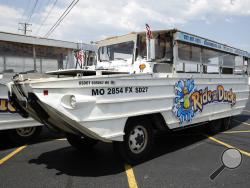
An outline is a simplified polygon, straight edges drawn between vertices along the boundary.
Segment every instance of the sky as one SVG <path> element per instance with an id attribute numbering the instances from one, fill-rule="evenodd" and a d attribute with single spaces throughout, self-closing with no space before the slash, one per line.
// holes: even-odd
<path id="1" fill-rule="evenodd" d="M 250 52 L 250 0 L 80 0 L 59 26 L 49 37 L 50 38 L 77 42 L 81 41 L 87 43 L 91 41 L 97 41 L 110 36 L 125 34 L 134 31 L 141 31 L 145 30 L 145 23 L 149 24 L 152 30 L 177 28 L 181 30 L 236 47 Z M 30 29 L 33 31 L 27 34 L 43 37 L 73 0 L 0 0 L 0 31 L 17 33 L 21 33 L 18 29 L 18 22 L 27 22 L 31 23 Z"/>

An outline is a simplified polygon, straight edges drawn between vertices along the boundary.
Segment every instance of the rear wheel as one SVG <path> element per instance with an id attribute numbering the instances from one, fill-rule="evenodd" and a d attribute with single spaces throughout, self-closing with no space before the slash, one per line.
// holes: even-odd
<path id="1" fill-rule="evenodd" d="M 81 136 L 72 134 L 67 134 L 66 137 L 71 146 L 72 146 L 79 150 L 88 149 L 92 148 L 92 147 L 98 143 L 98 140 L 93 139 L 85 136 Z"/>
<path id="2" fill-rule="evenodd" d="M 222 127 L 221 131 L 225 131 L 231 128 L 232 124 L 232 118 L 230 117 L 226 117 L 228 118 L 224 118 L 222 121 Z"/>
<path id="3" fill-rule="evenodd" d="M 132 119 L 134 120 L 128 122 L 125 129 L 124 141 L 122 142 L 115 142 L 114 144 L 114 148 L 125 161 L 130 164 L 135 164 L 144 160 L 148 157 L 152 149 L 154 137 L 153 134 L 153 129 L 151 124 L 145 119 Z"/>
<path id="4" fill-rule="evenodd" d="M 218 133 L 222 130 L 222 126 L 223 120 L 222 119 L 218 119 L 216 120 L 210 121 L 208 127 L 208 131 L 210 134 L 214 134 Z"/>
<path id="5" fill-rule="evenodd" d="M 42 127 L 40 126 L 36 126 L 38 127 L 32 127 L 20 128 L 16 129 L 8 130 L 8 137 L 12 143 L 17 144 L 24 144 L 32 141 L 36 138 L 37 138 L 40 133 L 41 133 Z"/>

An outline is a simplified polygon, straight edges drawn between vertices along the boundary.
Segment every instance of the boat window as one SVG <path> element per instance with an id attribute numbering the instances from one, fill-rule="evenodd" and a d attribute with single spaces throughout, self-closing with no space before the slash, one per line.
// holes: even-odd
<path id="1" fill-rule="evenodd" d="M 235 59 L 235 66 L 238 67 L 243 67 L 244 66 L 244 62 L 243 57 L 240 56 L 236 56 Z"/>
<path id="2" fill-rule="evenodd" d="M 38 45 L 11 42 L 7 41 L 0 41 L 0 72 L 8 73 L 29 72 L 35 72 L 42 73 L 46 71 L 58 70 L 58 68 L 66 68 L 66 56 L 71 52 L 66 49 L 57 47 L 53 47 Z"/>
<path id="3" fill-rule="evenodd" d="M 178 51 L 179 59 L 187 61 L 200 62 L 201 58 L 200 60 L 201 52 L 201 47 L 194 46 L 189 44 L 183 43 L 179 43 L 178 46 Z"/>
<path id="4" fill-rule="evenodd" d="M 211 65 L 218 66 L 221 64 L 223 54 L 217 51 L 209 49 L 202 49 L 202 63 L 208 65 L 213 66 Z"/>
<path id="5" fill-rule="evenodd" d="M 127 41 L 129 42 L 124 42 L 122 43 L 105 46 L 99 48 L 98 52 L 100 61 L 106 61 L 121 60 L 125 60 L 132 59 L 133 55 L 134 47 L 134 42 L 132 41 Z"/>
<path id="6" fill-rule="evenodd" d="M 173 53 L 173 51 L 171 45 L 171 37 L 167 34 L 169 33 L 160 33 L 154 38 L 155 40 L 155 58 L 156 62 L 168 62 L 172 61 Z M 146 36 L 145 34 L 141 34 L 138 36 L 137 53 L 137 57 L 135 58 L 142 59 L 146 59 L 147 55 L 147 47 Z"/>
<path id="7" fill-rule="evenodd" d="M 234 70 L 235 74 L 242 74 L 246 72 L 246 68 L 244 64 L 244 60 L 243 57 L 239 56 L 236 56 L 235 59 L 235 69 Z"/>
<path id="8" fill-rule="evenodd" d="M 200 71 L 201 53 L 201 48 L 197 46 L 194 46 L 189 44 L 183 43 L 179 43 L 178 46 L 178 51 L 179 59 L 183 61 L 185 61 L 180 63 L 176 66 L 176 71 L 179 72 L 196 73 L 200 73 L 201 69 Z"/>
<path id="9" fill-rule="evenodd" d="M 138 37 L 137 52 L 137 58 L 142 59 L 146 59 L 147 55 L 146 44 L 146 36 L 145 34 L 143 35 L 139 35 Z"/>
<path id="10" fill-rule="evenodd" d="M 219 68 L 222 62 L 222 58 L 223 54 L 218 51 L 217 51 L 210 49 L 203 48 L 202 51 L 202 57 L 203 69 L 203 73 L 216 74 L 220 73 L 219 72 Z"/>
<path id="11" fill-rule="evenodd" d="M 233 74 L 234 72 L 235 56 L 230 54 L 223 53 L 221 67 L 221 73 L 224 74 Z"/>
<path id="12" fill-rule="evenodd" d="M 223 57 L 222 64 L 223 67 L 227 67 L 234 68 L 235 60 L 235 56 L 233 55 L 224 53 Z"/>
<path id="13" fill-rule="evenodd" d="M 172 57 L 171 39 L 167 34 L 168 33 L 162 33 L 164 34 L 159 34 L 155 39 L 155 59 L 158 60 L 167 61 L 171 61 Z"/>
<path id="14" fill-rule="evenodd" d="M 180 61 L 176 66 L 176 71 L 179 72 L 199 72 L 200 70 L 201 64 L 202 66 L 202 71 L 203 73 L 218 74 L 221 72 L 223 74 L 241 74 L 246 72 L 247 70 L 247 65 L 244 64 L 244 58 L 241 56 L 239 56 L 216 50 L 204 47 L 200 47 L 195 45 L 182 42 L 178 42 L 178 56 Z"/>

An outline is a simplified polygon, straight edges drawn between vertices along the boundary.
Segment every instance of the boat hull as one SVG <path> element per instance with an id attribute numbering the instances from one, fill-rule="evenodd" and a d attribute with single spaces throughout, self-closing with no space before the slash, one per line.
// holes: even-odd
<path id="1" fill-rule="evenodd" d="M 246 105 L 249 93 L 248 82 L 248 77 L 233 75 L 209 75 L 203 76 L 199 75 L 177 74 L 143 74 L 141 75 L 116 75 L 94 76 L 62 78 L 55 78 L 17 82 L 12 85 L 12 93 L 16 96 L 16 100 L 29 115 L 41 122 L 52 126 L 69 133 L 82 133 L 92 138 L 108 142 L 111 141 L 123 141 L 124 129 L 128 118 L 137 116 L 153 114 L 160 114 L 166 122 L 164 126 L 169 129 L 174 129 L 202 122 L 210 121 L 240 114 Z M 74 104 L 72 107 L 71 100 L 74 96 Z"/>

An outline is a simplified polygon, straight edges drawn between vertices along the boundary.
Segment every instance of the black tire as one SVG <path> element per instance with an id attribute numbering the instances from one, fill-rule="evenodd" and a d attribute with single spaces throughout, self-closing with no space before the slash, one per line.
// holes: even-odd
<path id="1" fill-rule="evenodd" d="M 42 130 L 42 126 L 37 126 L 35 127 L 31 127 L 15 129 L 8 130 L 7 133 L 8 139 L 14 144 L 19 144 L 17 145 L 24 144 L 34 141 L 37 137 L 38 137 Z"/>
<path id="2" fill-rule="evenodd" d="M 148 119 L 136 118 L 138 119 L 133 119 L 127 122 L 125 129 L 124 141 L 122 142 L 114 142 L 114 148 L 115 152 L 118 152 L 119 156 L 129 164 L 136 164 L 145 160 L 148 158 L 151 152 L 153 147 L 154 137 L 154 133 L 153 128 L 149 121 L 146 120 Z"/>
<path id="3" fill-rule="evenodd" d="M 230 117 L 226 117 L 228 118 L 223 118 L 222 123 L 221 131 L 225 131 L 230 129 L 232 125 L 232 118 Z"/>
<path id="4" fill-rule="evenodd" d="M 88 137 L 82 136 L 72 134 L 68 134 L 66 135 L 67 141 L 68 141 L 70 145 L 79 150 L 89 149 L 96 145 L 98 142 L 99 141 Z"/>
<path id="5" fill-rule="evenodd" d="M 215 134 L 219 133 L 222 129 L 222 125 L 223 121 L 222 119 L 218 119 L 216 120 L 210 121 L 208 126 L 208 130 L 207 128 L 209 134 Z"/>

